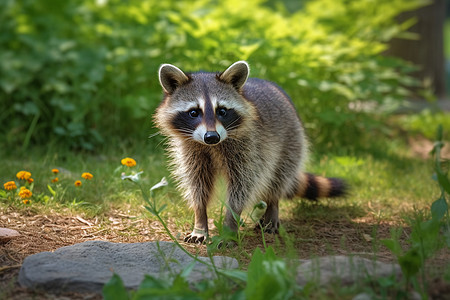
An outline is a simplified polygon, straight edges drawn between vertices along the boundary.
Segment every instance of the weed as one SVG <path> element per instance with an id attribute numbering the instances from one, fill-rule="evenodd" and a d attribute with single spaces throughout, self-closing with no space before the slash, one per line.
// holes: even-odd
<path id="1" fill-rule="evenodd" d="M 412 230 L 409 242 L 411 246 L 405 251 L 403 250 L 400 243 L 401 229 L 393 229 L 391 233 L 391 239 L 383 241 L 384 245 L 391 250 L 398 260 L 405 278 L 405 290 L 409 289 L 411 283 L 415 289 L 419 291 L 423 298 L 427 298 L 427 283 L 425 271 L 425 267 L 426 261 L 432 257 L 438 250 L 445 246 L 450 247 L 449 238 L 449 228 L 450 222 L 446 194 L 450 194 L 450 181 L 443 169 L 440 154 L 441 148 L 443 147 L 442 138 L 442 127 L 438 126 L 437 141 L 434 146 L 432 153 L 434 156 L 435 175 L 433 176 L 438 183 L 441 191 L 440 197 L 431 204 L 431 218 L 425 218 L 423 215 L 417 214 L 415 219 L 411 221 Z"/>

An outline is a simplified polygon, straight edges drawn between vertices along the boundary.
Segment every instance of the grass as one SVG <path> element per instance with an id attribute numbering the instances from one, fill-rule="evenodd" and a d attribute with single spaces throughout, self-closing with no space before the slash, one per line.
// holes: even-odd
<path id="1" fill-rule="evenodd" d="M 166 167 L 166 160 L 161 145 L 152 145 L 138 146 L 126 153 L 120 148 L 109 147 L 109 151 L 100 155 L 94 155 L 86 153 L 76 153 L 61 149 L 52 149 L 38 148 L 20 155 L 3 153 L 3 167 L 0 171 L 0 183 L 16 179 L 15 174 L 21 170 L 30 171 L 34 180 L 34 195 L 46 194 L 49 198 L 46 202 L 35 198 L 31 206 L 38 212 L 44 212 L 50 207 L 65 207 L 92 216 L 103 213 L 113 208 L 128 208 L 134 213 L 140 212 L 142 202 L 137 188 L 119 178 L 121 173 L 133 170 L 143 170 L 143 185 L 151 186 L 164 177 L 171 178 Z M 413 156 L 408 151 L 408 146 L 402 138 L 397 138 L 391 141 L 383 141 L 384 145 L 374 145 L 372 153 L 342 156 L 331 153 L 325 154 L 314 154 L 308 167 L 308 171 L 321 175 L 345 178 L 351 187 L 349 197 L 342 199 L 321 201 L 320 204 L 313 204 L 315 208 L 305 214 L 310 217 L 320 213 L 319 206 L 324 212 L 320 217 L 330 220 L 339 219 L 346 215 L 348 219 L 365 216 L 373 216 L 383 221 L 401 222 L 401 217 L 405 214 L 413 214 L 415 209 L 422 209 L 428 207 L 433 199 L 437 197 L 439 190 L 431 177 L 433 172 L 431 162 Z M 192 218 L 192 213 L 187 209 L 187 205 L 181 199 L 171 180 L 160 200 L 168 204 L 167 217 L 174 217 L 177 227 L 185 228 Z M 300 200 L 282 202 L 281 220 L 298 217 L 289 212 L 295 211 L 300 219 L 311 204 Z M 120 160 L 125 157 L 133 157 L 139 163 L 132 170 L 120 165 Z M 217 218 L 221 208 L 221 201 L 214 201 L 210 208 L 212 217 Z M 91 172 L 95 177 L 87 182 L 80 177 L 82 172 Z M 50 181 L 56 176 L 50 172 L 54 168 L 58 168 L 62 171 L 57 175 L 59 180 L 56 184 Z M 218 192 L 218 198 L 223 200 L 225 196 L 223 181 Z M 82 187 L 76 188 L 73 183 L 78 179 L 84 182 Z M 57 194 L 52 196 L 48 189 L 48 184 Z M 8 201 L 3 200 L 0 205 L 11 205 Z M 383 147 L 384 151 L 381 156 L 378 151 Z M 17 205 L 18 210 L 24 206 Z"/>
<path id="2" fill-rule="evenodd" d="M 276 255 L 305 258 L 332 254 L 359 255 L 390 261 L 396 259 L 380 241 L 391 238 L 391 229 L 395 226 L 402 227 L 401 242 L 404 246 L 410 235 L 408 220 L 414 220 L 423 215 L 428 217 L 431 203 L 440 196 L 437 183 L 432 179 L 433 169 L 431 158 L 426 160 L 413 154 L 406 138 L 402 137 L 401 130 L 396 133 L 388 137 L 373 133 L 372 143 L 354 151 L 314 152 L 307 170 L 321 175 L 345 178 L 352 188 L 348 197 L 334 200 L 328 199 L 314 203 L 297 199 L 282 202 L 280 212 L 284 233 L 279 236 L 266 235 L 263 242 L 261 235 L 253 230 L 254 225 L 244 212 L 243 218 L 247 221 L 241 232 L 244 237 L 237 250 L 222 249 L 218 252 L 238 258 L 243 269 L 247 269 L 255 247 L 265 248 L 264 243 L 274 248 Z M 100 154 L 70 152 L 64 149 L 38 147 L 24 153 L 1 153 L 3 167 L 0 171 L 0 183 L 16 179 L 15 174 L 21 170 L 30 171 L 34 180 L 32 203 L 26 206 L 19 199 L 11 200 L 0 196 L 0 209 L 4 211 L 16 211 L 26 215 L 47 215 L 56 213 L 71 216 L 81 216 L 87 219 L 98 218 L 103 221 L 101 229 L 106 231 L 111 224 L 111 214 L 118 211 L 123 212 L 137 220 L 148 219 L 155 220 L 153 216 L 144 210 L 140 189 L 130 182 L 121 180 L 121 174 L 142 171 L 142 186 L 151 187 L 163 177 L 170 178 L 161 144 L 154 140 L 146 144 L 129 147 L 122 145 L 110 145 Z M 168 205 L 161 214 L 174 236 L 181 237 L 192 229 L 193 213 L 179 195 L 173 182 L 169 179 L 169 185 L 155 195 L 157 203 Z M 313 298 L 320 299 L 332 295 L 336 298 L 355 294 L 357 290 L 347 287 L 336 287 L 323 291 L 316 287 L 312 289 Z M 222 201 L 214 201 L 209 210 L 209 218 L 219 221 L 223 208 Z M 129 224 L 129 230 L 121 230 L 119 235 L 128 236 L 132 241 L 141 232 Z M 91 172 L 95 177 L 91 180 L 85 180 L 80 188 L 74 186 L 74 180 L 81 180 L 82 172 Z M 139 164 L 131 169 L 119 163 L 123 157 L 133 157 Z M 224 199 L 225 184 L 221 182 L 217 194 L 219 199 Z M 55 168 L 60 170 L 58 183 L 50 182 L 56 176 L 50 171 Z M 195 254 L 200 248 L 188 245 L 187 249 Z M 211 226 L 213 235 L 219 234 L 217 226 Z M 53 195 L 47 185 L 53 190 Z"/>

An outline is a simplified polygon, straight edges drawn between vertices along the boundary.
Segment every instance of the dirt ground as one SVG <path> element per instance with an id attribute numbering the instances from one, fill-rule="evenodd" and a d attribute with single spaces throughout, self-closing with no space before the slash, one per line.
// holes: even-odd
<path id="1" fill-rule="evenodd" d="M 169 237 L 158 222 L 118 211 L 114 211 L 102 219 L 96 218 L 85 218 L 75 215 L 66 215 L 54 213 L 43 215 L 35 214 L 31 211 L 17 212 L 10 208 L 0 210 L 0 227 L 14 229 L 20 232 L 20 236 L 0 244 L 0 299 L 101 299 L 99 295 L 82 295 L 73 293 L 58 295 L 47 294 L 43 292 L 30 291 L 19 286 L 17 279 L 21 264 L 27 256 L 44 251 L 53 251 L 58 248 L 90 240 L 101 240 L 113 242 L 129 243 L 161 240 L 170 241 Z M 382 247 L 375 249 L 372 239 L 375 233 L 378 239 L 389 238 L 392 224 L 384 224 L 376 223 L 368 218 L 362 218 L 349 221 L 338 221 L 331 224 L 316 220 L 288 220 L 285 224 L 288 235 L 296 237 L 293 242 L 300 258 L 307 258 L 313 255 L 320 256 L 332 254 L 357 255 L 373 258 L 376 249 L 377 259 L 384 261 L 394 261 L 394 258 L 386 248 Z M 435 270 L 429 292 L 433 299 L 450 299 L 450 285 L 442 279 L 443 266 L 447 266 L 450 259 L 450 251 L 446 250 L 441 253 L 430 263 Z M 245 251 L 250 254 L 257 246 L 262 247 L 262 240 L 260 235 L 252 233 L 249 229 L 244 229 L 247 233 L 243 245 Z M 202 245 L 182 244 L 193 253 L 206 256 L 206 247 Z M 268 234 L 266 241 L 268 245 L 280 244 L 274 236 Z M 405 227 L 405 238 L 409 230 Z M 233 252 L 227 254 L 233 257 Z M 169 228 L 174 232 L 175 228 Z"/>

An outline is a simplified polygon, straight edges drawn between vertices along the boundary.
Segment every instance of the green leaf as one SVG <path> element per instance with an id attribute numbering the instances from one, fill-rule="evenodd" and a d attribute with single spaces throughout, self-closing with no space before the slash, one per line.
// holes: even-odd
<path id="1" fill-rule="evenodd" d="M 56 194 L 56 193 L 49 184 L 48 186 L 47 184 L 47 187 L 49 191 L 52 195 L 54 198 Z"/>
<path id="2" fill-rule="evenodd" d="M 200 299 L 197 294 L 197 293 L 190 289 L 188 282 L 182 277 L 178 274 L 171 282 L 171 279 L 165 278 L 156 278 L 147 274 L 136 292 L 133 297 L 134 300 L 141 299 L 178 299 L 182 300 L 187 299 L 196 300 Z"/>
<path id="3" fill-rule="evenodd" d="M 120 276 L 114 273 L 112 277 L 104 286 L 102 290 L 102 294 L 104 299 L 107 300 L 124 300 L 129 299 L 129 295 L 126 289 Z"/>
<path id="4" fill-rule="evenodd" d="M 185 279 L 187 279 L 188 278 L 190 273 L 191 273 L 193 269 L 196 264 L 196 261 L 194 260 L 184 268 L 180 274 L 181 277 Z"/>
<path id="5" fill-rule="evenodd" d="M 139 286 L 139 290 L 144 289 L 165 289 L 169 287 L 167 280 L 164 280 L 156 278 L 150 275 L 145 275 L 143 280 Z"/>
<path id="6" fill-rule="evenodd" d="M 158 210 L 158 214 L 162 212 L 162 211 L 166 209 L 167 205 L 168 204 L 163 204 Z"/>
<path id="7" fill-rule="evenodd" d="M 158 212 L 152 207 L 148 206 L 144 206 L 146 210 L 150 212 L 152 214 L 156 216 L 158 215 Z"/>
<path id="8" fill-rule="evenodd" d="M 436 170 L 437 178 L 440 186 L 449 194 L 450 194 L 450 182 L 446 175 L 440 170 L 438 170 L 440 169 Z"/>
<path id="9" fill-rule="evenodd" d="M 409 250 L 403 256 L 399 257 L 399 263 L 403 272 L 404 275 L 409 278 L 417 274 L 422 266 L 422 259 L 417 249 L 413 248 Z"/>
<path id="10" fill-rule="evenodd" d="M 295 277 L 288 271 L 286 263 L 282 260 L 277 258 L 272 248 L 268 247 L 264 255 L 259 248 L 255 249 L 248 270 L 247 285 L 245 289 L 245 294 L 248 299 L 288 299 L 293 293 L 295 282 Z"/>
<path id="11" fill-rule="evenodd" d="M 223 275 L 230 278 L 244 283 L 247 282 L 247 278 L 248 278 L 247 272 L 239 270 L 233 269 L 219 269 L 218 272 Z"/>
<path id="12" fill-rule="evenodd" d="M 399 239 L 401 234 L 401 230 L 399 227 L 398 229 L 392 228 L 391 231 L 391 239 L 389 239 L 381 240 L 382 244 L 384 244 L 394 255 L 398 257 L 402 255 L 403 251 L 401 246 L 399 242 Z"/>
<path id="13" fill-rule="evenodd" d="M 439 199 L 432 203 L 431 208 L 432 218 L 440 221 L 444 217 L 448 210 L 448 205 L 444 196 L 443 194 Z"/>

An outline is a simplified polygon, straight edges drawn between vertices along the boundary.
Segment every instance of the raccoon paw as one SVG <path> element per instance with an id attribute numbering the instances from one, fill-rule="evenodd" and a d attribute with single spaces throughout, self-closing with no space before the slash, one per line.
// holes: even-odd
<path id="1" fill-rule="evenodd" d="M 262 227 L 264 233 L 273 234 L 279 234 L 279 230 L 278 229 L 280 224 L 277 222 L 274 223 L 270 222 L 267 224 L 263 222 L 260 221 L 257 225 L 256 223 L 255 230 L 258 232 L 260 232 Z"/>
<path id="2" fill-rule="evenodd" d="M 194 231 L 185 237 L 184 242 L 192 243 L 196 243 L 201 244 L 205 243 L 207 238 L 207 232 L 202 230 L 198 230 L 194 229 Z"/>
<path id="3" fill-rule="evenodd" d="M 226 241 L 222 240 L 217 246 L 217 249 L 231 249 L 237 247 L 238 243 L 236 241 L 232 240 L 228 240 Z"/>

